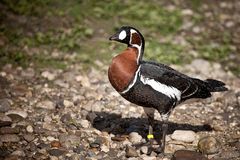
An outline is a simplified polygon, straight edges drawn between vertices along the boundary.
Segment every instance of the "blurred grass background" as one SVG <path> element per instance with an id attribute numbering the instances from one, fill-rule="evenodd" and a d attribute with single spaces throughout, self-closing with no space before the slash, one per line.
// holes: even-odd
<path id="1" fill-rule="evenodd" d="M 105 64 L 109 64 L 112 57 L 126 47 L 119 44 L 109 42 L 108 37 L 115 32 L 115 30 L 123 25 L 128 25 L 136 27 L 143 33 L 146 42 L 145 53 L 145 59 L 157 61 L 169 64 L 180 64 L 190 63 L 193 58 L 200 58 L 221 63 L 225 66 L 225 69 L 233 71 L 238 77 L 240 72 L 239 40 L 234 41 L 232 37 L 239 38 L 235 31 L 236 25 L 229 28 L 222 28 L 224 25 L 219 13 L 223 14 L 221 7 L 221 2 L 218 1 L 213 3 L 208 1 L 196 0 L 187 1 L 179 0 L 162 1 L 152 0 L 147 1 L 141 0 L 137 1 L 117 0 L 105 0 L 101 1 L 95 0 L 86 1 L 82 0 L 70 0 L 66 1 L 62 0 L 1 0 L 0 3 L 0 66 L 10 63 L 17 66 L 38 68 L 49 67 L 64 69 L 71 64 L 79 63 L 86 69 L 90 66 L 94 66 L 96 61 Z M 206 10 L 212 11 L 213 16 L 207 17 Z M 227 15 L 238 14 L 234 9 L 231 13 L 226 13 Z M 234 1 L 225 1 L 225 3 L 234 3 Z"/>

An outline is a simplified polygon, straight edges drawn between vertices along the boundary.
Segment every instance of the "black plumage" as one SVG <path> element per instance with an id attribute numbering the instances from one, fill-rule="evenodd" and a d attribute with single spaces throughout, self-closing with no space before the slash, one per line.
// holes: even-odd
<path id="1" fill-rule="evenodd" d="M 117 33 L 110 37 L 110 40 L 114 40 L 123 43 L 127 44 L 129 50 L 125 51 L 117 56 L 119 61 L 116 61 L 116 57 L 110 67 L 108 73 L 110 82 L 114 87 L 124 98 L 133 103 L 144 107 L 156 109 L 160 114 L 163 120 L 162 131 L 162 138 L 161 147 L 159 147 L 159 152 L 164 152 L 165 144 L 165 138 L 167 130 L 167 123 L 169 115 L 175 106 L 186 100 L 193 98 L 206 98 L 211 97 L 211 92 L 221 92 L 227 90 L 224 83 L 220 81 L 212 79 L 201 80 L 199 79 L 190 77 L 175 70 L 170 67 L 160 63 L 145 61 L 141 60 L 144 52 L 144 38 L 138 30 L 132 27 L 125 26 L 120 28 L 120 29 Z M 153 129 L 152 129 L 154 117 L 152 110 L 149 114 L 146 112 L 149 122 L 149 134 L 148 138 L 150 143 L 150 150 L 152 147 Z M 124 78 L 129 80 L 128 84 L 118 82 Z M 114 74 L 112 68 L 118 68 L 118 70 L 114 70 Z"/>

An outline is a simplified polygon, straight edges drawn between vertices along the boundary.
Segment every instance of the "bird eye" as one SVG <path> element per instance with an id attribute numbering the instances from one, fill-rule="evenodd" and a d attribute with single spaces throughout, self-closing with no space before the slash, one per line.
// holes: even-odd
<path id="1" fill-rule="evenodd" d="M 124 30 L 122 31 L 121 31 L 119 35 L 119 39 L 122 40 L 126 38 L 126 34 L 127 35 L 125 30 Z"/>

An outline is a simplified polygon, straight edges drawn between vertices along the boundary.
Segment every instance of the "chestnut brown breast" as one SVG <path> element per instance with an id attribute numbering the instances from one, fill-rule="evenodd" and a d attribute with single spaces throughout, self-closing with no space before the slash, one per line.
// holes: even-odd
<path id="1" fill-rule="evenodd" d="M 118 92 L 122 92 L 123 90 L 127 88 L 127 87 L 131 82 L 133 80 L 138 67 L 137 62 L 138 49 L 129 47 L 122 53 L 113 58 L 112 62 L 109 68 L 108 73 L 109 80 L 112 85 Z"/>

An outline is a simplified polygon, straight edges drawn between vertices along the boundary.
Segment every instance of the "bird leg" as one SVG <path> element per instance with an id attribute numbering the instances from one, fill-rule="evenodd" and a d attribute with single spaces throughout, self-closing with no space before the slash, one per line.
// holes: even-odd
<path id="1" fill-rule="evenodd" d="M 148 141 L 147 147 L 148 145 L 148 150 L 147 154 L 150 155 L 153 150 L 153 146 L 152 148 L 154 137 L 153 133 L 154 119 L 154 109 L 150 108 L 145 108 L 144 106 L 144 111 L 146 114 L 148 118 L 149 128 L 147 137 Z"/>
<path id="2" fill-rule="evenodd" d="M 161 146 L 157 149 L 157 153 L 164 153 L 162 154 L 166 153 L 164 152 L 165 150 L 166 136 L 168 128 L 168 120 L 169 114 L 163 114 L 161 115 L 162 119 L 162 133 Z"/>

